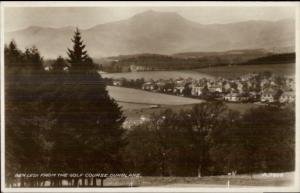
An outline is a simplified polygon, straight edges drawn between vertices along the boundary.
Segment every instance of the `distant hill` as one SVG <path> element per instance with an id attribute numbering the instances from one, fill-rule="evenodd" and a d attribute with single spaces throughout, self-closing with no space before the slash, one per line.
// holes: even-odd
<path id="1" fill-rule="evenodd" d="M 221 52 L 199 53 L 181 53 L 172 55 L 150 54 L 123 55 L 111 57 L 106 58 L 106 63 L 101 63 L 105 71 L 114 72 L 123 72 L 130 71 L 130 66 L 136 66 L 143 67 L 140 71 L 149 70 L 170 70 L 193 69 L 209 67 L 217 66 L 238 65 L 244 65 L 251 64 L 255 65 L 264 64 L 270 64 L 295 63 L 295 53 L 280 54 L 276 54 L 268 52 L 264 50 L 233 50 L 231 51 Z"/>
<path id="2" fill-rule="evenodd" d="M 226 63 L 230 63 L 230 61 L 231 59 L 233 63 L 244 61 L 255 58 L 266 56 L 271 54 L 272 53 L 265 49 L 248 49 L 246 50 L 232 50 L 221 52 L 191 52 L 177 53 L 172 55 L 172 56 L 180 58 L 204 58 L 213 57 L 218 58 L 226 62 Z"/>
<path id="3" fill-rule="evenodd" d="M 295 63 L 296 61 L 296 54 L 294 53 L 286 53 L 282 54 L 273 54 L 271 55 L 250 60 L 242 64 L 244 65 L 251 64 L 249 65 L 255 64 L 259 65 L 260 64 L 284 64 Z"/>
<path id="4" fill-rule="evenodd" d="M 123 55 L 143 53 L 151 53 L 169 55 L 174 53 L 191 52 L 217 52 L 229 50 L 254 49 L 260 48 L 270 50 L 279 50 L 284 47 L 290 47 L 294 48 L 295 36 L 295 25 L 293 20 L 267 21 L 249 21 L 225 24 L 212 24 L 204 25 L 186 19 L 177 13 L 170 12 L 145 11 L 125 20 L 98 25 L 86 30 L 81 30 L 84 41 L 85 40 L 89 54 L 94 58 L 98 58 L 116 55 Z M 17 42 L 18 46 L 23 49 L 32 45 L 36 45 L 45 58 L 55 58 L 59 55 L 66 56 L 66 49 L 71 46 L 70 38 L 72 37 L 75 27 L 53 28 L 46 28 L 37 26 L 33 26 L 22 30 L 5 33 L 5 41 L 6 43 L 13 39 Z"/>
<path id="5" fill-rule="evenodd" d="M 246 49 L 244 50 L 231 50 L 220 52 L 186 52 L 173 54 L 172 56 L 184 58 L 197 58 L 207 56 L 215 56 L 220 55 L 218 56 L 227 55 L 252 55 L 256 56 L 259 55 L 263 55 L 270 52 L 265 49 Z"/>

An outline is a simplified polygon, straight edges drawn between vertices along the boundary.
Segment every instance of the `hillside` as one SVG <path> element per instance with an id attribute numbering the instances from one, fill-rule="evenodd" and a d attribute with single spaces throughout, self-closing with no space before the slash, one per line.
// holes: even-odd
<path id="1" fill-rule="evenodd" d="M 84 39 L 87 45 L 88 51 L 93 58 L 98 58 L 116 55 L 121 55 L 143 53 L 151 53 L 168 55 L 170 54 L 184 52 L 215 52 L 229 50 L 252 49 L 256 49 L 260 48 L 272 50 L 279 49 L 283 47 L 293 47 L 295 38 L 295 26 L 293 20 L 267 21 L 249 21 L 225 24 L 209 24 L 203 25 L 186 19 L 177 13 L 171 12 L 146 11 L 124 20 L 98 25 L 86 30 L 81 30 Z M 55 58 L 59 55 L 66 55 L 67 48 L 71 46 L 69 41 L 74 31 L 75 27 L 54 28 L 46 28 L 37 26 L 33 26 L 22 30 L 6 33 L 5 38 L 6 43 L 14 39 L 21 49 L 33 45 L 37 46 L 45 58 Z"/>
<path id="2" fill-rule="evenodd" d="M 284 64 L 295 63 L 296 59 L 296 54 L 294 53 L 287 53 L 283 54 L 273 54 L 271 55 L 250 60 L 244 63 L 243 65 L 252 64 Z"/>
<path id="3" fill-rule="evenodd" d="M 188 52 L 176 53 L 172 55 L 172 56 L 180 58 L 199 58 L 211 56 L 230 56 L 232 57 L 237 56 L 241 56 L 249 58 L 255 58 L 260 56 L 264 56 L 270 53 L 271 52 L 265 49 L 243 49 L 241 50 L 231 50 L 220 52 Z"/>
<path id="4" fill-rule="evenodd" d="M 107 58 L 105 65 L 102 65 L 104 71 L 109 72 L 128 72 L 132 71 L 132 66 L 137 66 L 141 68 L 135 71 L 171 70 L 183 70 L 203 68 L 217 66 L 245 65 L 275 64 L 280 65 L 290 63 L 295 63 L 295 53 L 276 54 L 268 52 L 262 49 L 263 50 L 237 50 L 222 52 L 208 52 L 210 53 L 202 52 L 200 53 L 198 52 L 180 53 L 172 55 L 147 54 L 125 55 Z M 101 62 L 100 60 L 97 62 Z"/>

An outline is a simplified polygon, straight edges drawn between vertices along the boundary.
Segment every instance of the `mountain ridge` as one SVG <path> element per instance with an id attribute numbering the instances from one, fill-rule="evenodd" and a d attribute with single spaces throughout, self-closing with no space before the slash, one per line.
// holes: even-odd
<path id="1" fill-rule="evenodd" d="M 279 47 L 288 47 L 293 46 L 295 38 L 294 30 L 295 28 L 293 20 L 266 21 L 264 20 L 254 20 L 225 24 L 202 24 L 188 20 L 176 12 L 158 12 L 152 10 L 137 14 L 127 19 L 96 25 L 90 28 L 81 30 L 84 41 L 87 45 L 87 49 L 91 56 L 97 58 L 118 55 L 145 53 L 170 54 L 185 52 L 201 52 L 222 51 L 238 49 L 267 49 Z M 54 58 L 60 55 L 65 56 L 67 48 L 71 46 L 70 40 L 76 27 L 70 26 L 59 28 L 32 26 L 25 29 L 6 33 L 4 42 L 8 43 L 11 39 L 15 40 L 21 49 L 35 45 L 46 58 Z"/>

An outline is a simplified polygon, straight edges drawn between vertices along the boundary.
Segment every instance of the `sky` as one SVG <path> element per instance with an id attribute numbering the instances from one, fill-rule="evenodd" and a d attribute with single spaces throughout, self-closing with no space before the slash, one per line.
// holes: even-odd
<path id="1" fill-rule="evenodd" d="M 219 6 L 209 7 L 182 7 L 138 7 L 133 7 L 5 7 L 4 12 L 4 28 L 6 32 L 13 31 L 26 28 L 30 26 L 53 27 L 57 28 L 69 26 L 76 26 L 82 29 L 90 28 L 96 25 L 130 18 L 135 14 L 150 10 L 168 12 L 176 12 L 178 13 L 187 19 L 203 24 L 228 23 L 252 20 L 262 20 L 275 21 L 283 19 L 294 18 L 295 16 L 295 8 L 293 7 L 244 7 L 223 7 Z"/>

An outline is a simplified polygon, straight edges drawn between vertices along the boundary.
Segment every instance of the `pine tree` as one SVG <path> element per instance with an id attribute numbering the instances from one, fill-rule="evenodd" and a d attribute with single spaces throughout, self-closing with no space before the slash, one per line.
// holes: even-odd
<path id="1" fill-rule="evenodd" d="M 99 73 L 97 72 L 93 61 L 84 50 L 85 46 L 81 38 L 80 33 L 77 28 L 73 40 L 74 43 L 73 50 L 68 49 L 69 73 L 66 73 L 64 80 L 59 82 L 57 86 L 64 88 L 57 91 L 57 98 L 59 98 L 52 106 L 53 117 L 56 121 L 52 128 L 51 135 L 52 144 L 51 163 L 52 167 L 58 169 L 62 172 L 75 172 L 79 173 L 84 172 L 116 172 L 117 166 L 120 165 L 120 155 L 119 150 L 124 145 L 123 140 L 123 135 L 124 131 L 122 125 L 125 119 L 121 110 L 117 103 L 109 95 L 103 80 Z"/>
<path id="2" fill-rule="evenodd" d="M 83 43 L 80 32 L 78 28 L 77 27 L 73 38 L 72 41 L 74 45 L 73 44 L 73 49 L 68 49 L 68 51 L 67 53 L 69 57 L 68 61 L 72 67 L 71 70 L 71 72 L 78 72 L 82 73 L 87 71 L 91 69 L 92 67 L 91 58 L 87 55 L 87 51 L 85 51 L 85 46 Z"/>

